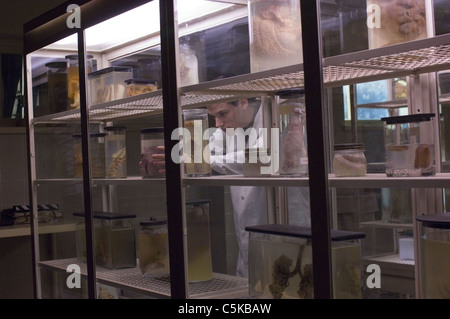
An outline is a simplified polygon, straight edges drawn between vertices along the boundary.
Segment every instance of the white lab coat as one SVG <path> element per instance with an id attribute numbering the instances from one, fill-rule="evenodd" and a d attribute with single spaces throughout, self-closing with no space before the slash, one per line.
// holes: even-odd
<path id="1" fill-rule="evenodd" d="M 267 224 L 267 213 L 266 192 L 265 187 L 259 186 L 230 186 L 230 191 L 234 215 L 234 222 L 239 251 L 236 274 L 242 277 L 248 277 L 248 243 L 249 235 L 245 228 L 247 226 Z M 244 150 L 237 150 L 237 143 L 233 144 L 235 149 L 226 153 L 226 148 L 223 144 L 224 139 L 229 143 L 231 138 L 236 138 L 236 135 L 228 136 L 219 127 L 212 135 L 210 139 L 211 159 L 211 166 L 214 172 L 221 174 L 242 174 L 242 163 L 244 159 Z M 255 116 L 253 127 L 257 130 L 262 127 L 262 107 L 261 105 Z M 246 147 L 252 147 L 261 146 L 262 141 L 259 137 L 256 139 L 250 139 L 247 143 Z"/>
<path id="2" fill-rule="evenodd" d="M 266 224 L 268 223 L 267 214 L 266 188 L 262 186 L 230 186 L 230 191 L 234 215 L 234 222 L 239 250 L 236 273 L 237 276 L 248 277 L 248 250 L 249 234 L 244 227 Z M 216 129 L 210 138 L 211 162 L 211 167 L 215 173 L 228 175 L 233 174 L 242 174 L 242 164 L 245 158 L 244 150 L 237 150 L 237 143 L 234 143 L 234 149 L 228 152 L 227 151 L 223 141 L 230 144 L 230 139 L 235 138 L 235 135 L 227 135 L 220 129 Z M 310 226 L 309 191 L 308 187 L 288 187 L 287 191 L 288 197 L 288 210 L 289 218 L 288 223 L 292 225 L 306 226 Z M 263 127 L 262 107 L 261 105 L 254 119 L 253 127 L 257 130 Z M 260 147 L 264 145 L 262 137 L 258 136 L 255 140 L 250 138 L 246 147 Z"/>

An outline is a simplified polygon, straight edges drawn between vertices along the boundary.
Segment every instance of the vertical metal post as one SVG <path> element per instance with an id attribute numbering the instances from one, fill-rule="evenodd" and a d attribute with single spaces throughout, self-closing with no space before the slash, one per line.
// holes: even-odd
<path id="1" fill-rule="evenodd" d="M 34 140 L 35 132 L 33 122 L 33 99 L 32 84 L 31 57 L 27 54 L 25 54 L 25 66 L 26 78 L 24 85 L 25 93 L 27 97 L 25 100 L 25 117 L 27 125 L 26 128 L 27 133 L 28 159 L 28 166 L 30 183 L 29 184 L 29 198 L 31 213 L 31 222 L 30 226 L 32 250 L 32 260 L 33 266 L 32 270 L 33 276 L 33 289 L 34 297 L 38 299 L 42 299 L 41 282 L 41 278 L 38 263 L 40 259 L 38 225 L 37 202 L 37 186 L 35 182 L 36 178 L 35 147 L 35 138 Z"/>
<path id="2" fill-rule="evenodd" d="M 176 8 L 176 0 L 166 0 L 160 2 L 161 54 L 163 106 L 164 135 L 166 166 L 166 185 L 167 207 L 169 242 L 170 274 L 171 286 L 171 299 L 186 299 L 187 295 L 187 291 L 185 267 L 185 262 L 186 258 L 179 258 L 185 256 L 184 241 L 183 210 L 183 197 L 181 186 L 181 178 L 180 165 L 171 160 L 171 150 L 179 142 L 176 140 L 171 140 L 171 134 L 174 129 L 178 128 L 179 124 L 179 115 L 178 111 L 179 107 L 177 72 L 177 62 L 176 58 L 178 35 L 177 30 L 178 26 L 175 12 Z"/>
<path id="3" fill-rule="evenodd" d="M 94 244 L 92 206 L 92 197 L 91 193 L 92 185 L 90 167 L 90 158 L 89 151 L 90 147 L 89 142 L 89 123 L 87 99 L 86 78 L 86 60 L 85 37 L 84 30 L 82 29 L 78 31 L 79 82 L 81 127 L 82 143 L 83 178 L 83 193 L 85 217 L 86 250 L 87 260 L 88 292 L 88 299 L 96 299 L 96 285 Z"/>
<path id="4" fill-rule="evenodd" d="M 301 13 L 303 50 L 305 91 L 305 97 L 307 120 L 307 135 L 309 167 L 310 206 L 311 216 L 312 238 L 314 297 L 318 299 L 332 299 L 331 260 L 330 217 L 328 191 L 328 169 L 326 161 L 327 154 L 324 130 L 323 85 L 322 62 L 322 37 L 320 23 L 320 0 L 301 0 Z"/>

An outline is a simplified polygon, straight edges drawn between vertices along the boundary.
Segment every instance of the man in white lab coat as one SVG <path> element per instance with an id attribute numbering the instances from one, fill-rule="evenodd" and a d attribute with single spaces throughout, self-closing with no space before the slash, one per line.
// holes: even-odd
<path id="1" fill-rule="evenodd" d="M 209 114 L 215 118 L 215 122 L 217 129 L 212 135 L 209 143 L 211 152 L 210 159 L 213 172 L 217 174 L 242 174 L 242 164 L 245 159 L 245 148 L 263 147 L 264 143 L 261 136 L 258 134 L 246 137 L 245 147 L 237 142 L 239 132 L 238 128 L 242 128 L 244 132 L 250 128 L 254 128 L 253 133 L 260 133 L 259 128 L 263 128 L 263 122 L 262 109 L 259 99 L 244 99 L 238 101 L 209 105 L 208 110 Z M 234 213 L 234 221 L 239 250 L 236 273 L 239 277 L 248 277 L 248 241 L 249 235 L 245 228 L 247 226 L 267 224 L 267 208 L 265 187 L 259 186 L 230 186 L 231 197 Z M 234 144 L 231 143 L 234 138 Z"/>
<path id="2" fill-rule="evenodd" d="M 266 145 L 260 130 L 263 126 L 263 108 L 259 99 L 245 99 L 237 101 L 215 104 L 208 106 L 208 113 L 215 118 L 215 125 L 217 129 L 211 134 L 209 143 L 210 151 L 210 160 L 213 174 L 242 174 L 242 168 L 245 158 L 245 148 L 258 148 Z M 234 216 L 234 222 L 239 250 L 236 275 L 243 277 L 248 277 L 248 241 L 249 235 L 244 227 L 265 224 L 269 223 L 267 219 L 268 214 L 267 210 L 266 191 L 265 187 L 259 186 L 230 186 L 230 190 Z M 294 225 L 309 226 L 310 220 L 308 188 L 289 187 L 287 190 L 289 215 L 288 223 Z M 247 135 L 244 145 L 237 144 L 238 134 L 246 131 L 252 127 L 255 134 Z M 153 154 L 153 159 L 160 162 L 154 162 L 164 168 L 164 154 Z M 165 147 L 161 146 L 162 152 Z"/>

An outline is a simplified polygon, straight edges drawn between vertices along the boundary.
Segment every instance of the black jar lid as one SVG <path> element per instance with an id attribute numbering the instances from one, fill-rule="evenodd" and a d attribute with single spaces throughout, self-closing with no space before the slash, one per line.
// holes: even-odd
<path id="1" fill-rule="evenodd" d="M 76 59 L 74 58 L 78 59 L 78 54 L 69 54 L 71 55 L 66 55 L 65 58 L 68 59 Z M 88 55 L 90 54 L 86 55 L 87 60 L 88 59 L 92 59 L 93 57 L 93 55 Z"/>
<path id="2" fill-rule="evenodd" d="M 334 146 L 334 150 L 348 150 L 352 149 L 359 150 L 363 150 L 363 144 L 359 143 L 346 143 L 342 144 L 335 144 Z"/>
<path id="3" fill-rule="evenodd" d="M 124 81 L 127 85 L 136 84 L 151 84 L 156 85 L 156 81 L 142 78 L 132 78 Z"/>
<path id="4" fill-rule="evenodd" d="M 147 220 L 141 221 L 140 224 L 142 226 L 151 226 L 166 225 L 167 223 L 167 219 L 164 219 L 160 218 L 160 219 L 153 217 L 151 217 Z"/>
<path id="5" fill-rule="evenodd" d="M 97 132 L 99 133 L 92 133 L 91 132 L 90 137 L 105 137 L 107 134 L 103 132 L 104 133 L 100 132 Z"/>
<path id="6" fill-rule="evenodd" d="M 211 201 L 206 199 L 200 199 L 198 200 L 190 200 L 186 201 L 186 205 L 197 205 L 206 204 L 210 204 Z"/>
<path id="7" fill-rule="evenodd" d="M 388 124 L 399 124 L 410 123 L 419 122 L 430 121 L 433 116 L 434 118 L 435 114 L 433 113 L 419 113 L 421 114 L 416 114 L 400 116 L 387 117 L 381 118 L 381 121 L 385 121 L 387 125 Z"/>
<path id="8" fill-rule="evenodd" d="M 110 73 L 115 72 L 132 72 L 132 68 L 130 67 L 123 67 L 118 66 L 114 67 L 109 67 L 92 72 L 88 74 L 89 79 L 90 78 L 97 77 L 101 75 Z"/>
<path id="9" fill-rule="evenodd" d="M 107 135 L 106 133 L 92 133 L 91 132 L 90 137 L 103 137 Z M 82 134 L 78 133 L 74 134 L 73 133 L 72 137 L 77 138 L 81 138 L 82 136 Z"/>
<path id="10" fill-rule="evenodd" d="M 445 212 L 443 213 L 434 214 L 428 215 L 423 215 L 416 217 L 417 221 L 421 221 L 423 226 L 431 228 L 450 229 L 450 214 L 449 212 Z"/>
<path id="11" fill-rule="evenodd" d="M 47 68 L 58 69 L 66 69 L 67 67 L 67 63 L 65 62 L 53 61 L 55 62 L 50 62 L 45 64 L 45 65 Z"/>
<path id="12" fill-rule="evenodd" d="M 305 93 L 305 89 L 303 88 L 293 88 L 291 89 L 281 90 L 274 93 L 275 95 L 280 97 L 281 98 L 290 98 L 303 96 Z"/>
<path id="13" fill-rule="evenodd" d="M 104 130 L 107 131 L 123 130 L 126 130 L 126 127 L 124 126 L 107 126 L 109 127 L 104 127 Z"/>
<path id="14" fill-rule="evenodd" d="M 249 226 L 245 228 L 246 231 L 260 233 L 270 234 L 291 237 L 310 239 L 312 238 L 311 229 L 310 227 L 306 227 L 293 225 L 277 224 L 271 224 L 267 225 Z M 330 237 L 333 242 L 350 240 L 361 239 L 365 238 L 365 234 L 361 232 L 346 231 L 340 230 L 330 230 Z"/>
<path id="15" fill-rule="evenodd" d="M 162 127 L 154 127 L 150 128 L 147 128 L 141 129 L 140 133 L 153 133 L 164 132 L 164 128 Z"/>

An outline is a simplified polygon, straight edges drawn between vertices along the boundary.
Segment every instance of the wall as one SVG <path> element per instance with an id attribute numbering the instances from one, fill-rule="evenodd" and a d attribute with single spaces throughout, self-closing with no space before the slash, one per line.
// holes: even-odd
<path id="1" fill-rule="evenodd" d="M 6 122 L 2 121 L 0 127 L 0 211 L 15 204 L 28 203 L 28 183 L 27 160 L 25 127 L 4 128 Z M 0 238 L 0 299 L 15 298 L 13 299 L 33 298 L 32 279 L 31 245 L 29 236 L 19 236 L 21 237 Z M 65 2 L 61 0 L 18 0 L 14 1 L 0 1 L 0 53 L 22 53 L 22 32 L 24 23 Z"/>
<path id="2" fill-rule="evenodd" d="M 2 210 L 17 204 L 28 204 L 28 182 L 25 128 L 0 128 L 0 207 Z M 31 245 L 29 236 L 19 236 L 21 237 L 0 238 L 0 298 L 33 298 L 32 279 Z"/>

